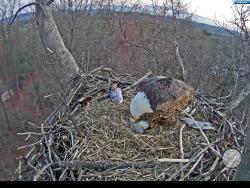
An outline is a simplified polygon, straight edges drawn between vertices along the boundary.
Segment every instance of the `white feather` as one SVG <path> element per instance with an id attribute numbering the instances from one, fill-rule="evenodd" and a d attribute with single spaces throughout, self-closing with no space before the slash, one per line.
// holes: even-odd
<path id="1" fill-rule="evenodd" d="M 130 104 L 130 110 L 131 114 L 133 117 L 137 117 L 145 113 L 151 113 L 154 111 L 151 108 L 151 106 L 147 97 L 144 92 L 138 92 L 132 100 Z"/>

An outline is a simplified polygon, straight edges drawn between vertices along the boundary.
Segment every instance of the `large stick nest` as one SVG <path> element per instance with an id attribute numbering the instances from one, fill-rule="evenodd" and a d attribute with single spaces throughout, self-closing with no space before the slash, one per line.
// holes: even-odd
<path id="1" fill-rule="evenodd" d="M 141 81 L 130 75 L 118 74 L 107 68 L 100 67 L 88 74 L 84 74 L 71 90 L 67 98 L 58 107 L 40 126 L 40 132 L 27 132 L 21 134 L 29 137 L 39 135 L 39 141 L 17 149 L 28 149 L 27 155 L 19 158 L 19 165 L 13 179 L 18 180 L 101 180 L 231 180 L 236 170 L 227 168 L 223 163 L 221 157 L 226 148 L 236 148 L 242 152 L 244 147 L 245 139 L 245 131 L 244 120 L 238 121 L 223 104 L 226 97 L 217 98 L 208 94 L 197 91 L 195 101 L 190 107 L 189 115 L 196 120 L 210 122 L 215 127 L 214 131 L 204 131 L 190 128 L 179 121 L 177 125 L 150 129 L 143 134 L 135 134 L 131 129 L 129 123 L 130 114 L 129 109 L 130 102 L 135 93 L 134 86 Z M 123 90 L 124 100 L 123 104 L 114 104 L 103 97 L 113 80 L 117 80 Z M 149 76 L 150 72 L 142 78 Z"/>

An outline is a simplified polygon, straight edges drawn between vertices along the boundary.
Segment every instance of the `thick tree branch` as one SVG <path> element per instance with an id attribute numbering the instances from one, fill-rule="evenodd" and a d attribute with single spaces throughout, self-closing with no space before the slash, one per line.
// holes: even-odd
<path id="1" fill-rule="evenodd" d="M 54 1 L 36 0 L 39 6 L 36 6 L 36 16 L 38 25 L 39 33 L 41 37 L 45 47 L 50 53 L 51 58 L 53 62 L 53 69 L 55 70 L 57 77 L 59 77 L 60 81 L 67 91 L 67 89 L 70 85 L 71 85 L 74 78 L 76 78 L 79 74 L 79 68 L 74 58 L 65 45 L 63 40 L 60 34 L 54 19 L 53 16 L 51 3 Z"/>

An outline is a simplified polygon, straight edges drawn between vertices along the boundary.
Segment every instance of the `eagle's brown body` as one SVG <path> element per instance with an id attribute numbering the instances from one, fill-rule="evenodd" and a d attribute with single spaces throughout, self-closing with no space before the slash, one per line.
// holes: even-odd
<path id="1" fill-rule="evenodd" d="M 139 84 L 138 89 L 139 91 L 144 92 L 148 99 L 152 109 L 154 113 L 147 113 L 142 115 L 139 119 L 149 120 L 152 122 L 157 123 L 164 122 L 164 124 L 172 125 L 176 124 L 177 121 L 182 111 L 184 111 L 190 104 L 194 100 L 195 92 L 193 88 L 180 80 L 170 78 L 160 77 L 154 77 L 145 80 Z"/>

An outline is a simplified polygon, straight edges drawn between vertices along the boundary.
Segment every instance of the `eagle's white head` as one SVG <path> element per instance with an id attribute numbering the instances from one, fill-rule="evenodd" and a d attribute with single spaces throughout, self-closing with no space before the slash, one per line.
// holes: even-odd
<path id="1" fill-rule="evenodd" d="M 136 119 L 138 118 L 145 113 L 152 113 L 153 111 L 150 104 L 148 99 L 144 92 L 138 92 L 132 100 L 130 104 L 130 111 L 132 116 Z"/>

